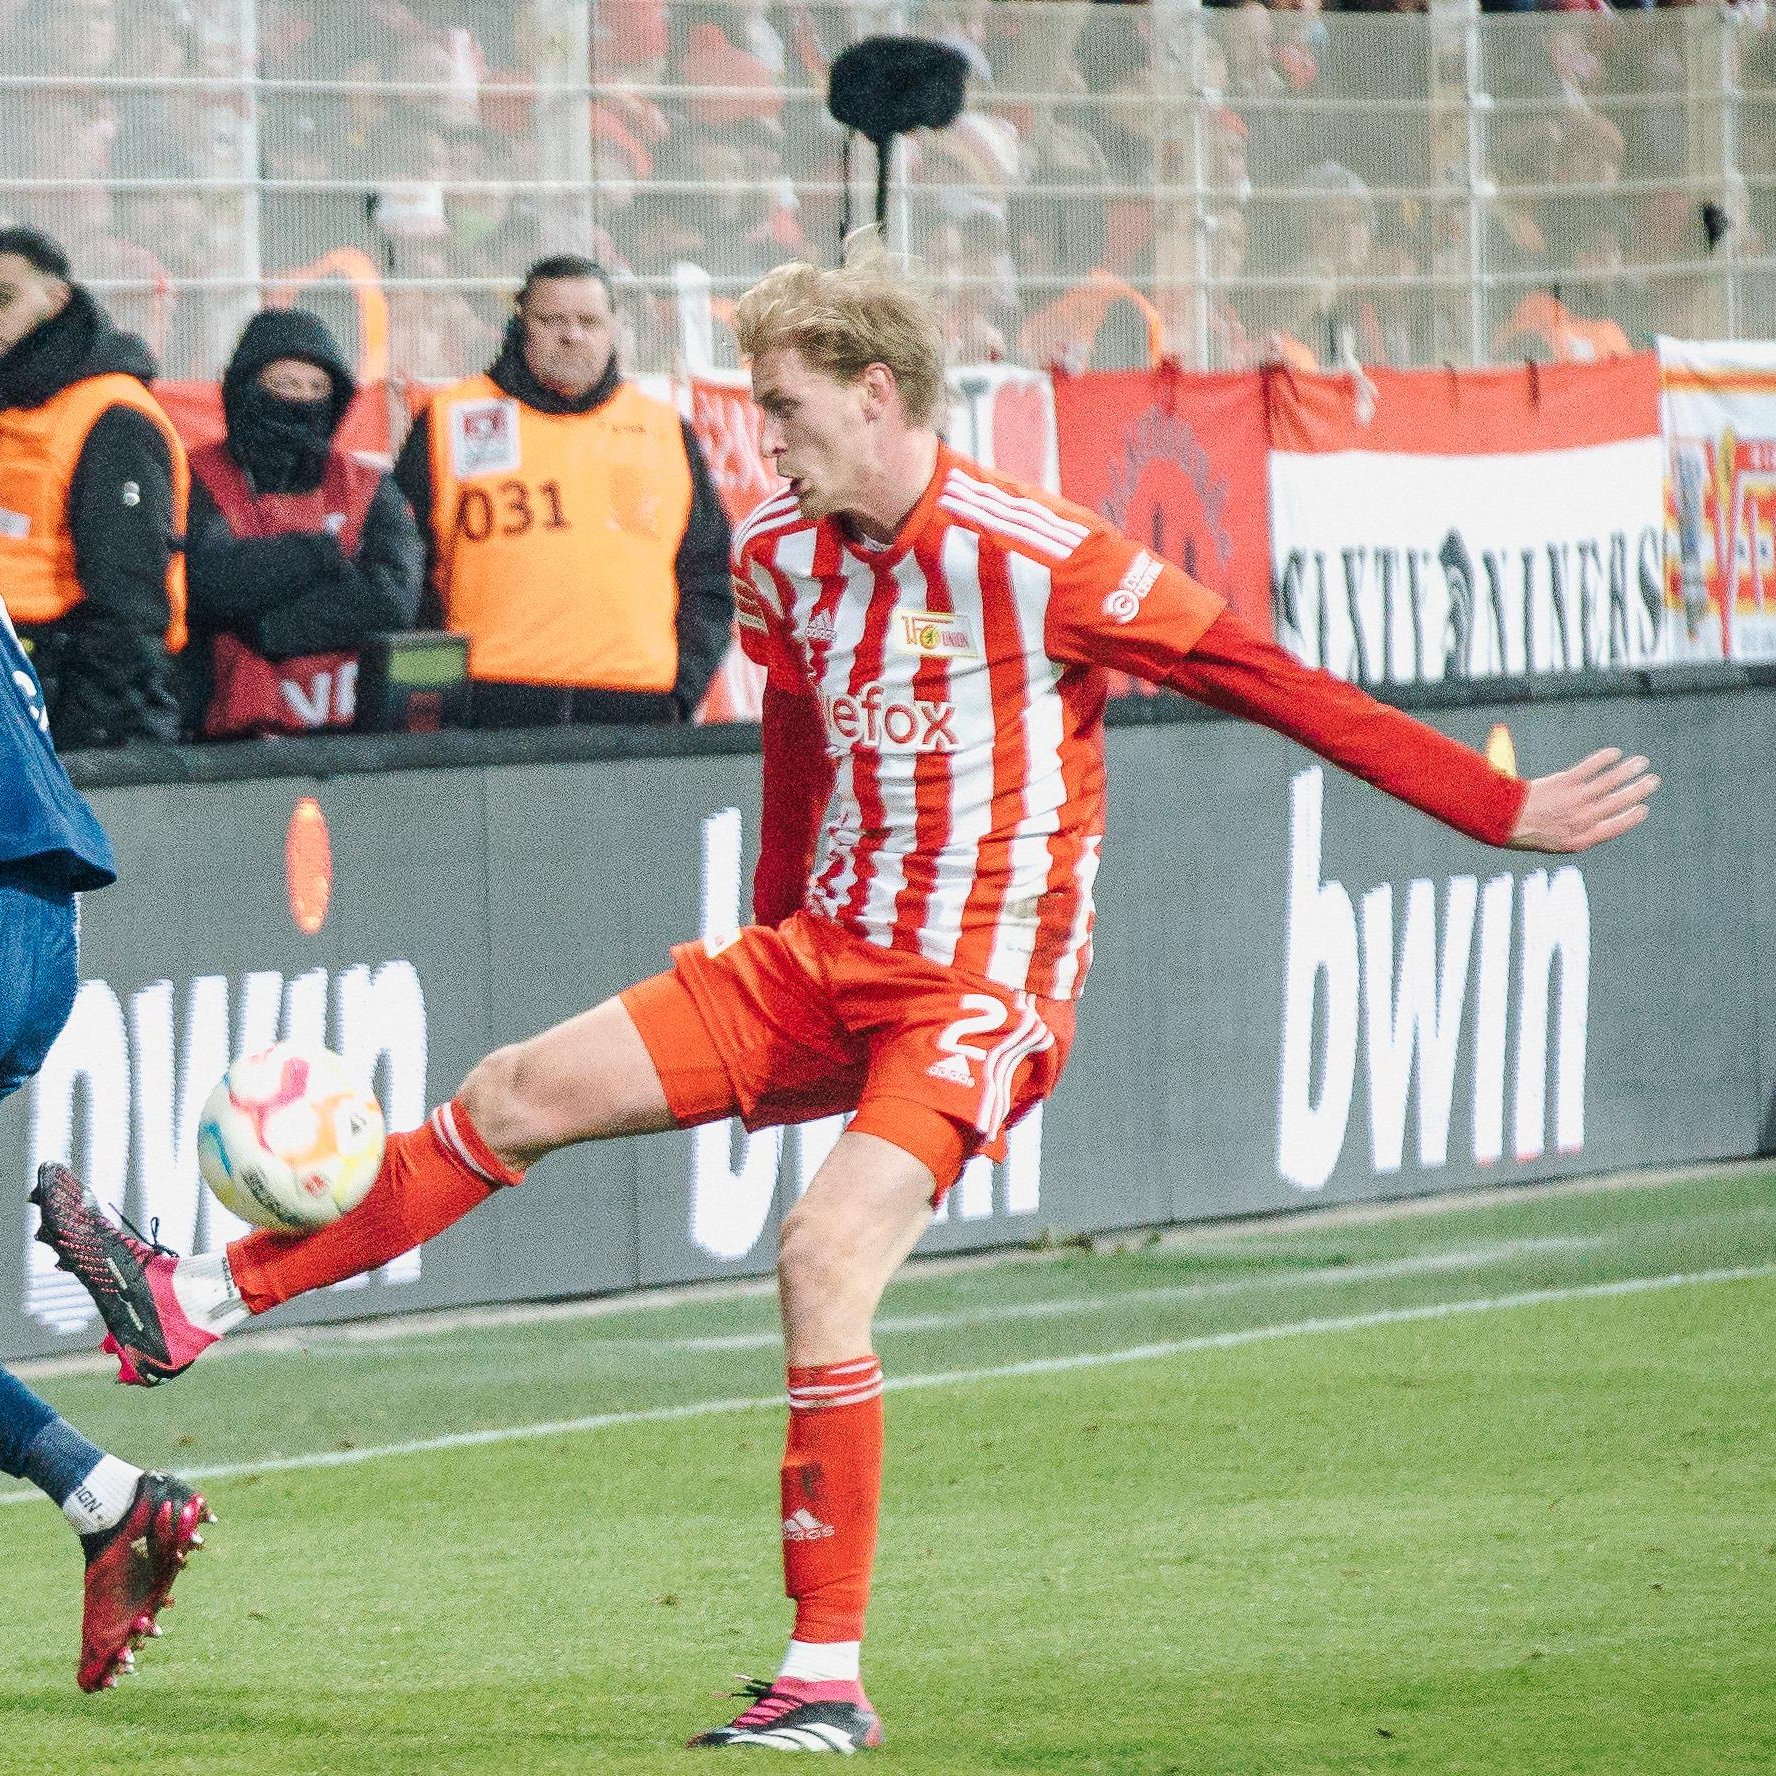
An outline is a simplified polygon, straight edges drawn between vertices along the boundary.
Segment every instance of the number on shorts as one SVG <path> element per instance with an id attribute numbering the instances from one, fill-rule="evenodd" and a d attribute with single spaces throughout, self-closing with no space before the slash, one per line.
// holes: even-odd
<path id="1" fill-rule="evenodd" d="M 945 1027 L 936 1040 L 936 1045 L 942 1054 L 959 1055 L 977 1061 L 985 1061 L 986 1048 L 963 1040 L 968 1036 L 991 1033 L 1002 1028 L 1008 1020 L 1008 1012 L 1004 1003 L 993 995 L 973 993 L 964 995 L 958 1000 L 965 1014 Z"/>

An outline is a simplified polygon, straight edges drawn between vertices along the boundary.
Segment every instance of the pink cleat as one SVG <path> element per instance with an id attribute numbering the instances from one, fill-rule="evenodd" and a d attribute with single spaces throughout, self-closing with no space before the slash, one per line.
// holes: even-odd
<path id="1" fill-rule="evenodd" d="M 755 1747 L 791 1751 L 836 1752 L 846 1755 L 881 1746 L 884 1737 L 880 1723 L 859 1682 L 814 1682 L 780 1677 L 774 1680 L 742 1680 L 744 1688 L 735 1694 L 751 1698 L 751 1705 L 727 1725 L 706 1731 L 688 1741 L 692 1748 Z"/>
<path id="2" fill-rule="evenodd" d="M 35 1237 L 55 1251 L 60 1266 L 74 1274 L 92 1298 L 108 1330 L 102 1348 L 119 1358 L 121 1382 L 150 1387 L 180 1374 L 217 1338 L 188 1319 L 173 1288 L 176 1253 L 113 1224 L 75 1172 L 54 1162 L 42 1164 L 30 1199 L 41 1211 L 41 1225 Z"/>
<path id="3" fill-rule="evenodd" d="M 135 1669 L 135 1650 L 145 1640 L 162 1636 L 156 1617 L 163 1607 L 172 1607 L 171 1588 L 192 1551 L 204 1546 L 200 1525 L 216 1521 L 203 1496 L 168 1474 L 146 1473 L 141 1478 L 129 1510 L 114 1528 L 81 1538 L 86 1556 L 85 1594 L 78 1682 L 84 1692 L 113 1688 L 120 1676 Z"/>

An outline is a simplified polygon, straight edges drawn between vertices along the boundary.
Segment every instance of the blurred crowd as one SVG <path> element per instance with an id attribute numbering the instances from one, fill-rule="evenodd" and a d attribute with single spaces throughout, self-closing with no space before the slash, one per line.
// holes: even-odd
<path id="1" fill-rule="evenodd" d="M 146 337 L 172 376 L 213 376 L 263 284 L 281 285 L 324 313 L 362 366 L 432 382 L 463 375 L 497 350 L 515 272 L 548 249 L 588 250 L 615 274 L 623 361 L 634 369 L 668 369 L 678 342 L 678 267 L 707 273 L 719 338 L 723 302 L 783 257 L 832 253 L 840 225 L 839 136 L 823 105 L 826 71 L 837 52 L 869 31 L 913 28 L 954 45 L 971 65 L 969 106 L 953 127 L 900 145 L 890 231 L 943 289 L 957 360 L 1116 365 L 1165 356 L 1200 368 L 1596 355 L 1652 336 L 1765 330 L 1770 279 L 1761 273 L 1776 166 L 1776 34 L 1740 14 L 1736 167 L 1701 166 L 1694 50 L 1677 24 L 1579 0 L 1531 17 L 1481 21 L 1478 70 L 1437 26 L 1407 4 L 1246 3 L 1196 14 L 1135 4 L 1051 7 L 992 0 L 932 0 L 911 9 L 797 0 L 598 0 L 580 68 L 552 0 L 258 0 L 253 129 L 245 128 L 237 8 L 164 0 L 0 0 L 0 69 L 43 82 L 14 87 L 0 113 L 0 220 L 51 228 L 120 322 Z M 1475 71 L 1495 102 L 1478 111 L 1463 98 Z"/>
<path id="2" fill-rule="evenodd" d="M 848 218 L 870 214 L 871 148 L 849 154 L 823 102 L 833 59 L 868 34 L 912 29 L 947 43 L 969 70 L 967 102 L 951 127 L 902 138 L 893 150 L 886 231 L 940 292 L 953 361 L 1083 369 L 1171 362 L 1207 370 L 1599 359 L 1672 335 L 1768 334 L 1775 319 L 1764 241 L 1776 223 L 1776 37 L 1759 10 L 1631 17 L 1598 4 L 1472 22 L 1369 0 L 1326 17 L 1319 0 L 1210 7 L 932 0 L 891 10 L 849 0 L 319 0 L 0 0 L 0 578 L 62 745 L 307 731 L 358 722 L 357 674 L 404 634 L 451 631 L 472 697 L 403 703 L 392 722 L 686 721 L 700 706 L 728 639 L 727 516 L 695 435 L 636 375 L 733 361 L 728 305 L 776 262 L 835 254 Z M 167 381 L 221 382 L 223 435 L 189 449 L 154 394 Z M 362 407 L 403 412 L 393 476 L 365 468 L 345 428 Z"/>

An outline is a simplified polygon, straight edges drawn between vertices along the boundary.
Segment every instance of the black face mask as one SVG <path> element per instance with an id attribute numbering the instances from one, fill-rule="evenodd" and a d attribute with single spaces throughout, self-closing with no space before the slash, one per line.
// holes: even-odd
<path id="1" fill-rule="evenodd" d="M 228 445 L 261 492 L 292 493 L 310 491 L 321 483 L 336 424 L 335 403 L 331 396 L 311 401 L 295 401 L 272 395 L 255 381 L 241 391 L 228 416 Z"/>

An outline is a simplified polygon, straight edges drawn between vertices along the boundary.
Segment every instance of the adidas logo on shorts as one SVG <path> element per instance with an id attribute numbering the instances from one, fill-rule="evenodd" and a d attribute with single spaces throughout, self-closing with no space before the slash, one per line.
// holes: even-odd
<path id="1" fill-rule="evenodd" d="M 784 1540 L 798 1542 L 816 1540 L 833 1536 L 835 1531 L 833 1526 L 822 1522 L 804 1507 L 798 1509 L 791 1515 L 783 1520 L 782 1533 Z"/>
<path id="2" fill-rule="evenodd" d="M 958 1054 L 952 1054 L 941 1059 L 927 1068 L 928 1076 L 971 1088 L 975 1082 L 967 1059 Z"/>

